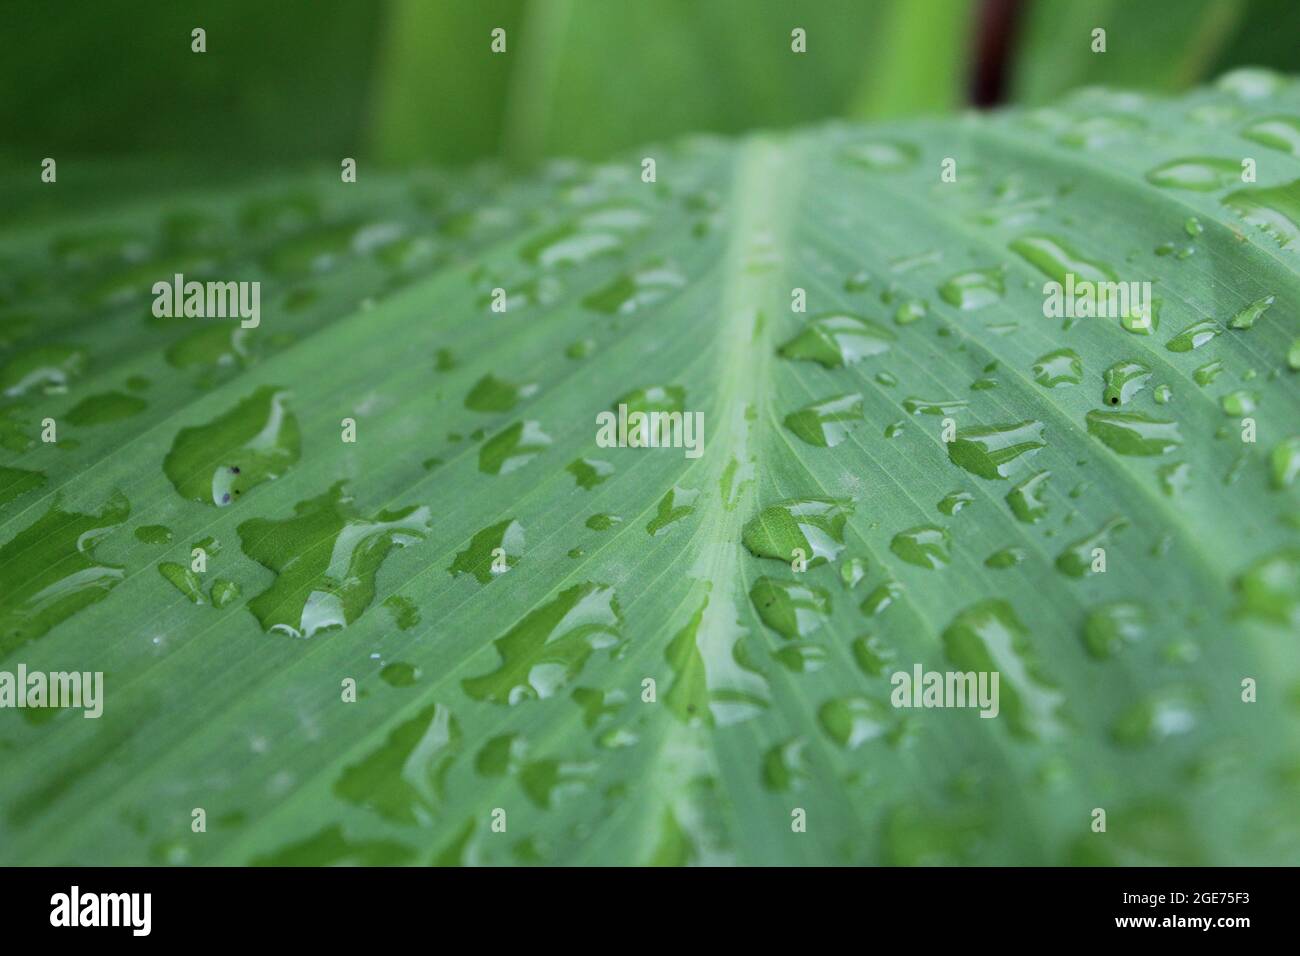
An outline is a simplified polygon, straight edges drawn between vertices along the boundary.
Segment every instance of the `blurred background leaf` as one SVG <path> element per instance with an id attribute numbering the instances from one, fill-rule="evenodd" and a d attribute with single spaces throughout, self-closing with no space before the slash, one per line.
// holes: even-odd
<path id="1" fill-rule="evenodd" d="M 11 0 L 0 40 L 0 160 L 26 168 L 50 154 L 67 163 L 86 156 L 176 158 L 176 178 L 276 168 L 349 156 L 392 164 L 465 163 L 493 155 L 525 160 L 560 154 L 599 158 L 635 144 L 700 132 L 731 133 L 806 124 L 833 117 L 878 118 L 951 112 L 974 102 L 1045 102 L 1076 86 L 1098 83 L 1173 93 L 1236 66 L 1255 64 L 1293 72 L 1299 65 L 1300 4 L 1287 0 L 657 0 L 618 3 L 601 0 L 277 0 L 227 0 L 219 4 L 157 0 L 65 0 L 53 18 L 47 3 Z M 208 53 L 191 53 L 190 31 L 197 25 L 208 31 Z M 807 31 L 807 55 L 790 54 L 790 32 L 797 26 Z M 508 53 L 496 56 L 489 50 L 490 31 L 507 30 Z M 1107 53 L 1090 52 L 1091 30 L 1107 29 Z M 976 88 L 993 76 L 991 97 Z"/>

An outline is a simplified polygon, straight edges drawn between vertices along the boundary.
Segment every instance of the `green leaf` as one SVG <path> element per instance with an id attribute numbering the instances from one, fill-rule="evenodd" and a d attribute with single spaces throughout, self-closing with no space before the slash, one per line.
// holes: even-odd
<path id="1" fill-rule="evenodd" d="M 687 142 L 661 151 L 658 184 L 640 182 L 640 152 L 597 166 L 559 161 L 517 178 L 492 168 L 339 181 L 335 170 L 28 219 L 0 230 L 0 672 L 104 672 L 103 716 L 45 708 L 0 708 L 0 861 L 7 863 L 435 864 L 478 863 L 1293 863 L 1300 859 L 1300 436 L 1294 343 L 1300 335 L 1300 249 L 1293 240 L 1300 157 L 1248 134 L 1263 117 L 1300 117 L 1297 82 L 1252 72 L 1173 101 L 1091 91 L 1044 111 Z M 260 321 L 156 315 L 151 288 L 179 272 L 196 281 L 260 281 Z M 1107 300 L 1109 317 L 1049 316 L 1052 281 L 1151 282 L 1153 301 Z M 998 676 L 999 708 L 921 707 L 927 672 Z M 1259 180 L 1189 188 L 1151 171 L 1200 157 L 1238 164 L 1255 158 Z"/>

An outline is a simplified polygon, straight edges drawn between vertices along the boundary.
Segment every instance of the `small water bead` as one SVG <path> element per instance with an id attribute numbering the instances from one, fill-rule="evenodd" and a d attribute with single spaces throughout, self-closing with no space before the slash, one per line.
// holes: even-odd
<path id="1" fill-rule="evenodd" d="M 822 588 L 797 582 L 760 577 L 751 589 L 749 597 L 763 622 L 787 639 L 806 637 L 818 630 L 827 620 L 832 609 L 830 595 Z"/>
<path id="2" fill-rule="evenodd" d="M 464 550 L 458 552 L 448 570 L 453 577 L 463 573 L 471 574 L 481 584 L 489 583 L 494 577 L 517 565 L 524 551 L 525 536 L 522 524 L 514 518 L 508 518 L 478 531 Z"/>
<path id="3" fill-rule="evenodd" d="M 882 702 L 861 696 L 851 696 L 830 699 L 819 710 L 818 719 L 823 729 L 834 742 L 842 748 L 853 750 L 867 742 L 884 736 L 890 728 L 892 713 L 891 708 Z"/>
<path id="4" fill-rule="evenodd" d="M 622 523 L 622 518 L 618 516 L 604 513 L 597 513 L 588 517 L 585 523 L 587 528 L 597 531 L 606 531 L 618 524 Z"/>
<path id="5" fill-rule="evenodd" d="M 1048 388 L 1054 388 L 1081 383 L 1083 376 L 1083 368 L 1081 359 L 1073 350 L 1068 348 L 1053 351 L 1038 358 L 1032 368 L 1036 383 Z"/>
<path id="6" fill-rule="evenodd" d="M 1233 417 L 1240 417 L 1248 415 L 1258 407 L 1258 396 L 1254 393 L 1244 389 L 1239 389 L 1222 396 L 1220 400 L 1221 407 L 1226 415 Z"/>
<path id="7" fill-rule="evenodd" d="M 871 616 L 879 615 L 889 608 L 903 594 L 903 586 L 895 581 L 885 581 L 872 590 L 864 599 L 859 606 L 860 610 L 864 615 Z"/>
<path id="8" fill-rule="evenodd" d="M 1223 328 L 1211 320 L 1202 320 L 1189 326 L 1169 341 L 1165 346 L 1169 351 L 1178 352 L 1187 352 L 1200 348 L 1211 341 L 1223 332 Z"/>
<path id="9" fill-rule="evenodd" d="M 1142 605 L 1127 600 L 1103 605 L 1089 612 L 1085 620 L 1082 631 L 1082 639 L 1088 654 L 1099 661 L 1112 658 L 1128 645 L 1137 642 L 1145 636 L 1149 623 L 1149 614 Z"/>
<path id="10" fill-rule="evenodd" d="M 1300 473 L 1300 434 L 1283 440 L 1274 448 L 1270 456 L 1270 478 L 1272 487 L 1279 490 L 1290 487 Z"/>
<path id="11" fill-rule="evenodd" d="M 1186 493 L 1191 483 L 1191 466 L 1185 462 L 1172 462 L 1160 466 L 1156 471 L 1157 481 L 1163 493 L 1169 497 L 1179 497 Z"/>
<path id="12" fill-rule="evenodd" d="M 694 504 L 699 495 L 698 489 L 687 489 L 677 486 L 672 486 L 659 501 L 656 515 L 646 524 L 646 531 L 652 536 L 657 536 L 669 530 L 673 525 L 687 517 L 694 512 Z"/>
<path id="13" fill-rule="evenodd" d="M 1274 304 L 1276 296 L 1270 294 L 1254 301 L 1236 313 L 1229 323 L 1231 329 L 1251 329 L 1259 318 Z"/>
<path id="14" fill-rule="evenodd" d="M 955 515 L 969 504 L 974 501 L 974 495 L 964 491 L 955 491 L 942 498 L 937 506 L 941 513 L 951 516 Z"/>
<path id="15" fill-rule="evenodd" d="M 885 172 L 893 172 L 909 168 L 917 162 L 919 152 L 913 144 L 895 140 L 875 139 L 852 144 L 844 149 L 841 154 L 843 158 L 852 164 L 872 171 Z"/>
<path id="16" fill-rule="evenodd" d="M 488 474 L 499 475 L 508 474 L 526 465 L 552 443 L 552 439 L 542 430 L 540 422 L 529 420 L 515 423 L 495 435 L 480 447 L 478 465 L 480 471 Z"/>
<path id="17" fill-rule="evenodd" d="M 984 562 L 985 566 L 997 570 L 1008 569 L 1024 562 L 1028 556 L 1027 549 L 1016 547 L 1008 547 L 995 552 L 989 555 Z"/>
<path id="18" fill-rule="evenodd" d="M 1193 379 L 1199 386 L 1204 387 L 1212 383 L 1223 370 L 1224 366 L 1222 360 L 1214 360 L 1198 368 L 1193 373 Z"/>
<path id="19" fill-rule="evenodd" d="M 1127 404 L 1144 388 L 1151 375 L 1149 368 L 1142 363 L 1132 360 L 1124 360 L 1114 364 L 1103 373 L 1104 387 L 1102 395 L 1104 403 L 1111 405 Z"/>
<path id="20" fill-rule="evenodd" d="M 949 304 L 964 310 L 974 310 L 991 305 L 1001 300 L 1005 292 L 1004 271 L 1000 268 L 969 270 L 952 276 L 939 287 L 940 297 Z"/>
<path id="21" fill-rule="evenodd" d="M 802 331 L 779 348 L 779 355 L 789 359 L 814 361 L 827 368 L 837 368 L 856 363 L 864 358 L 879 355 L 889 350 L 896 336 L 892 331 L 861 316 L 845 313 L 827 313 L 812 319 Z"/>
<path id="22" fill-rule="evenodd" d="M 1009 248 L 1038 269 L 1041 273 L 1065 286 L 1072 274 L 1076 283 L 1081 280 L 1092 282 L 1116 281 L 1115 272 L 1110 266 L 1098 260 L 1087 258 L 1061 239 L 1043 233 L 1031 233 L 1018 238 L 1009 243 Z"/>
<path id="23" fill-rule="evenodd" d="M 853 425 L 864 420 L 862 395 L 855 393 L 834 396 L 806 406 L 786 416 L 784 422 L 786 427 L 805 442 L 818 447 L 834 447 L 844 441 Z"/>
<path id="24" fill-rule="evenodd" d="M 867 560 L 855 556 L 847 559 L 841 563 L 840 568 L 841 581 L 846 589 L 853 589 L 865 578 L 867 571 Z"/>
<path id="25" fill-rule="evenodd" d="M 1039 471 L 1025 479 L 1010 490 L 1006 497 L 1007 502 L 1016 518 L 1023 523 L 1033 524 L 1045 518 L 1048 512 L 1048 507 L 1044 498 L 1047 483 L 1051 476 L 1051 471 Z"/>
<path id="26" fill-rule="evenodd" d="M 496 413 L 510 411 L 520 401 L 537 393 L 539 386 L 535 384 L 516 384 L 506 381 L 488 373 L 478 380 L 467 395 L 464 401 L 465 407 L 473 411 Z"/>
<path id="27" fill-rule="evenodd" d="M 1167 161 L 1151 169 L 1146 175 L 1147 180 L 1153 184 L 1165 188 L 1204 192 L 1217 190 L 1240 182 L 1242 169 L 1240 160 L 1211 157 L 1191 157 Z"/>
<path id="28" fill-rule="evenodd" d="M 1079 578 L 1095 573 L 1093 550 L 1100 548 L 1104 549 L 1112 536 L 1128 527 L 1128 520 L 1117 516 L 1110 519 L 1094 532 L 1069 544 L 1056 558 L 1055 565 L 1058 571 L 1070 577 Z"/>
<path id="29" fill-rule="evenodd" d="M 577 485 L 585 490 L 590 490 L 608 479 L 614 473 L 614 466 L 610 463 L 599 459 L 581 458 L 568 463 L 565 470 L 574 476 Z"/>
<path id="30" fill-rule="evenodd" d="M 935 416 L 950 416 L 969 406 L 968 401 L 958 399 L 940 400 L 929 400 L 913 397 L 907 397 L 902 403 L 905 410 L 912 415 L 923 414 Z"/>

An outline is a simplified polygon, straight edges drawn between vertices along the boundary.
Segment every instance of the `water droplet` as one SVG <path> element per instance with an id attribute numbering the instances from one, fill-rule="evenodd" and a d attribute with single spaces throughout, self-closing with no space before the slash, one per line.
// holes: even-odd
<path id="1" fill-rule="evenodd" d="M 839 746 L 851 750 L 856 749 L 862 744 L 883 736 L 889 729 L 891 710 L 886 704 L 861 696 L 832 698 L 820 708 L 818 714 L 819 723 L 831 739 Z"/>
<path id="2" fill-rule="evenodd" d="M 298 503 L 292 517 L 285 519 L 252 518 L 237 527 L 243 551 L 251 558 L 277 574 L 273 583 L 247 604 L 267 632 L 305 638 L 353 623 L 369 606 L 375 597 L 375 575 L 393 547 L 405 547 L 423 538 L 430 525 L 431 513 L 426 506 L 410 506 L 394 511 L 384 511 L 369 519 L 358 516 L 352 499 L 340 482 L 318 497 Z"/>
<path id="3" fill-rule="evenodd" d="M 1063 144 L 1092 150 L 1113 144 L 1117 141 L 1129 138 L 1145 128 L 1145 123 L 1137 117 L 1123 114 L 1096 114 L 1073 120 L 1070 127 L 1060 138 Z"/>
<path id="4" fill-rule="evenodd" d="M 1083 625 L 1082 640 L 1087 651 L 1093 658 L 1101 660 L 1110 658 L 1118 654 L 1125 646 L 1144 638 L 1150 618 L 1145 608 L 1133 602 L 1121 601 L 1103 605 L 1089 612 Z"/>
<path id="5" fill-rule="evenodd" d="M 134 533 L 137 540 L 147 544 L 162 545 L 169 544 L 174 539 L 172 530 L 162 525 L 144 525 L 136 528 Z"/>
<path id="6" fill-rule="evenodd" d="M 126 497 L 114 492 L 97 514 L 65 511 L 56 503 L 41 517 L 17 533 L 0 548 L 0 658 L 40 636 L 81 609 L 104 599 L 125 577 L 124 568 L 102 562 L 94 554 L 100 540 L 126 521 L 131 511 Z"/>
<path id="7" fill-rule="evenodd" d="M 796 582 L 760 577 L 751 588 L 750 598 L 762 621 L 788 640 L 808 636 L 821 627 L 831 612 L 831 596 L 821 588 Z"/>
<path id="8" fill-rule="evenodd" d="M 84 348 L 56 345 L 36 347 L 12 357 L 0 370 L 0 391 L 7 397 L 18 397 L 34 391 L 44 394 L 55 394 L 65 392 L 72 381 L 80 377 L 84 372 L 87 361 L 87 352 Z"/>
<path id="9" fill-rule="evenodd" d="M 811 673 L 821 670 L 826 664 L 828 657 L 826 649 L 820 645 L 814 644 L 789 644 L 775 651 L 772 656 L 788 670 L 794 673 Z"/>
<path id="10" fill-rule="evenodd" d="M 1181 446 L 1182 439 L 1177 422 L 1152 418 L 1144 413 L 1093 410 L 1086 413 L 1087 431 L 1118 454 L 1137 456 L 1153 456 L 1165 454 Z"/>
<path id="11" fill-rule="evenodd" d="M 844 313 L 829 313 L 815 318 L 796 336 L 780 347 L 779 354 L 789 359 L 814 361 L 828 368 L 837 368 L 888 351 L 895 336 L 892 331 L 860 316 Z"/>
<path id="12" fill-rule="evenodd" d="M 239 585 L 232 581 L 222 578 L 217 578 L 213 583 L 210 589 L 210 600 L 213 607 L 219 609 L 227 606 L 239 598 L 241 591 Z"/>
<path id="13" fill-rule="evenodd" d="M 598 531 L 605 531 L 621 523 L 623 519 L 619 516 L 605 513 L 595 513 L 588 517 L 585 523 L 586 527 L 592 530 Z"/>
<path id="14" fill-rule="evenodd" d="M 885 667 L 894 661 L 896 656 L 893 650 L 889 647 L 877 636 L 864 635 L 855 639 L 852 644 L 852 650 L 855 661 L 864 674 L 875 677 L 883 674 Z"/>
<path id="15" fill-rule="evenodd" d="M 630 314 L 661 301 L 686 286 L 686 276 L 673 266 L 661 263 L 645 267 L 630 274 L 621 276 L 606 286 L 582 299 L 584 306 L 606 314 Z"/>
<path id="16" fill-rule="evenodd" d="M 1117 516 L 1108 520 L 1096 531 L 1067 545 L 1056 558 L 1055 565 L 1060 572 L 1071 577 L 1079 578 L 1092 574 L 1093 550 L 1097 548 L 1104 548 L 1111 536 L 1128 527 L 1128 520 Z"/>
<path id="17" fill-rule="evenodd" d="M 878 615 L 890 607 L 903 594 L 903 588 L 901 584 L 895 581 L 885 581 L 872 590 L 859 606 L 861 612 L 869 617 Z"/>
<path id="18" fill-rule="evenodd" d="M 481 446 L 478 458 L 479 471 L 490 474 L 508 474 L 524 466 L 551 444 L 551 438 L 543 432 L 539 421 L 529 420 L 515 423 L 495 435 Z"/>
<path id="19" fill-rule="evenodd" d="M 1019 464 L 1047 445 L 1042 436 L 1042 422 L 1027 420 L 1018 423 L 998 424 L 958 430 L 955 440 L 947 444 L 950 459 L 965 470 L 987 479 L 1008 478 Z"/>
<path id="20" fill-rule="evenodd" d="M 746 524 L 742 536 L 743 544 L 754 556 L 772 558 L 787 563 L 792 560 L 795 549 L 801 550 L 811 567 L 835 560 L 844 548 L 844 526 L 848 515 L 854 513 L 851 501 L 829 498 L 808 498 L 788 500 L 764 509 Z"/>
<path id="21" fill-rule="evenodd" d="M 1292 436 L 1280 442 L 1273 450 L 1270 457 L 1270 474 L 1272 486 L 1278 490 L 1290 487 L 1300 473 L 1300 436 Z"/>
<path id="22" fill-rule="evenodd" d="M 521 400 L 537 393 L 539 387 L 535 384 L 517 385 L 500 379 L 489 373 L 478 380 L 466 397 L 464 403 L 466 408 L 481 412 L 505 412 L 510 410 Z"/>
<path id="23" fill-rule="evenodd" d="M 890 547 L 893 552 L 905 561 L 916 566 L 929 569 L 941 569 L 950 562 L 951 537 L 945 529 L 936 526 L 928 525 L 913 528 L 897 533 L 892 539 Z"/>
<path id="24" fill-rule="evenodd" d="M 1065 348 L 1053 351 L 1038 358 L 1033 367 L 1034 380 L 1045 387 L 1050 388 L 1079 384 L 1082 380 L 1083 374 L 1082 360 L 1072 349 Z"/>
<path id="25" fill-rule="evenodd" d="M 949 278 L 939 288 L 940 297 L 949 304 L 964 310 L 973 310 L 990 305 L 1000 300 L 1004 293 L 1004 277 L 1002 269 L 997 268 L 964 271 Z"/>
<path id="26" fill-rule="evenodd" d="M 462 731 L 447 707 L 434 703 L 395 727 L 380 744 L 357 762 L 346 767 L 333 786 L 333 794 L 348 803 L 367 808 L 387 820 L 404 825 L 430 825 L 433 816 L 443 805 L 446 775 L 462 746 Z"/>
<path id="27" fill-rule="evenodd" d="M 1147 366 L 1134 360 L 1124 360 L 1114 364 L 1103 373 L 1104 387 L 1102 395 L 1103 401 L 1109 405 L 1120 405 L 1129 403 L 1145 386 L 1152 374 Z"/>
<path id="28" fill-rule="evenodd" d="M 1220 401 L 1222 409 L 1227 416 L 1239 418 L 1249 414 L 1257 408 L 1257 396 L 1248 390 L 1240 389 L 1223 395 Z"/>
<path id="29" fill-rule="evenodd" d="M 1189 326 L 1169 341 L 1165 346 L 1169 351 L 1178 352 L 1188 352 L 1199 348 L 1211 341 L 1223 331 L 1222 327 L 1210 320 L 1202 320 Z"/>
<path id="30" fill-rule="evenodd" d="M 764 755 L 762 781 L 767 790 L 775 792 L 788 792 L 800 785 L 809 775 L 805 763 L 806 740 L 796 737 L 769 748 Z"/>
<path id="31" fill-rule="evenodd" d="M 258 484 L 277 478 L 298 461 L 300 454 L 300 435 L 297 420 L 287 407 L 288 392 L 264 385 L 223 415 L 204 425 L 184 428 L 178 433 L 164 462 L 164 471 L 179 493 L 186 499 L 223 506 L 230 505 Z"/>
<path id="32" fill-rule="evenodd" d="M 448 570 L 453 577 L 462 573 L 472 574 L 480 584 L 490 583 L 497 574 L 506 572 L 493 570 L 498 557 L 492 553 L 497 549 L 502 549 L 507 569 L 516 566 L 524 551 L 524 528 L 516 519 L 509 518 L 476 532 L 465 550 L 458 552 Z"/>
<path id="33" fill-rule="evenodd" d="M 399 630 L 406 631 L 418 625 L 421 619 L 419 609 L 411 599 L 399 594 L 392 594 L 383 602 L 383 606 L 390 612 Z"/>
<path id="34" fill-rule="evenodd" d="M 867 567 L 867 561 L 860 557 L 850 557 L 841 563 L 840 572 L 841 581 L 847 589 L 853 589 L 865 578 Z"/>
<path id="35" fill-rule="evenodd" d="M 1232 329 L 1251 329 L 1256 321 L 1262 316 L 1275 301 L 1275 295 L 1267 295 L 1249 304 L 1234 315 L 1229 324 Z"/>
<path id="36" fill-rule="evenodd" d="M 185 565 L 174 562 L 161 562 L 158 566 L 158 570 L 161 576 L 169 582 L 194 605 L 206 605 L 208 601 L 202 590 L 202 585 L 198 575 Z"/>
<path id="37" fill-rule="evenodd" d="M 1265 556 L 1252 563 L 1234 582 L 1238 597 L 1238 613 L 1273 622 L 1294 630 L 1300 626 L 1300 549 L 1288 548 Z"/>
<path id="38" fill-rule="evenodd" d="M 1178 497 L 1184 494 L 1191 485 L 1191 466 L 1184 462 L 1172 462 L 1160 466 L 1157 470 L 1157 481 L 1163 493 L 1169 497 Z"/>
<path id="39" fill-rule="evenodd" d="M 1156 744 L 1176 735 L 1188 733 L 1194 728 L 1196 721 L 1193 701 L 1182 689 L 1170 689 L 1155 692 L 1140 700 L 1121 713 L 1111 731 L 1112 737 L 1117 744 L 1126 747 L 1138 747 Z"/>
<path id="40" fill-rule="evenodd" d="M 674 524 L 690 515 L 694 510 L 694 503 L 700 492 L 696 489 L 685 489 L 675 485 L 659 501 L 656 516 L 647 523 L 646 530 L 651 536 L 656 536 L 666 531 Z"/>
<path id="41" fill-rule="evenodd" d="M 1289 153 L 1293 156 L 1300 157 L 1300 119 L 1292 116 L 1274 115 L 1258 119 L 1249 124 L 1241 133 L 1244 138 L 1257 142 L 1274 149 Z"/>
<path id="42" fill-rule="evenodd" d="M 1241 189 L 1226 196 L 1221 201 L 1246 222 L 1259 228 L 1266 234 L 1275 240 L 1282 249 L 1289 250 L 1300 246 L 1300 178 L 1287 184 L 1271 187 Z"/>
<path id="43" fill-rule="evenodd" d="M 1156 403 L 1162 405 L 1168 404 L 1172 398 L 1172 390 L 1170 386 L 1166 384 L 1160 384 L 1153 392 L 1153 397 Z"/>
<path id="44" fill-rule="evenodd" d="M 379 675 L 382 680 L 389 685 L 396 688 L 403 688 L 414 686 L 418 681 L 421 675 L 421 670 L 414 665 L 406 662 L 393 662 L 384 666 L 380 671 Z"/>
<path id="45" fill-rule="evenodd" d="M 928 314 L 928 305 L 924 299 L 909 299 L 899 304 L 894 315 L 894 322 L 901 326 L 911 324 L 925 318 Z"/>
<path id="46" fill-rule="evenodd" d="M 974 500 L 973 494 L 963 491 L 955 491 L 942 498 L 937 506 L 940 512 L 950 516 L 955 515 Z"/>
<path id="47" fill-rule="evenodd" d="M 1250 100 L 1267 98 L 1275 95 L 1283 89 L 1286 83 L 1282 76 L 1271 70 L 1259 67 L 1241 67 L 1233 70 L 1221 76 L 1215 84 L 1217 89 L 1243 100 Z"/>
<path id="48" fill-rule="evenodd" d="M 481 676 L 462 681 L 462 687 L 473 699 L 513 705 L 528 699 L 545 699 L 553 696 L 579 676 L 593 650 L 613 647 L 621 638 L 622 616 L 614 591 L 609 586 L 587 582 L 567 589 L 552 601 L 532 611 L 493 644 L 502 661 L 497 669 Z"/>
<path id="49" fill-rule="evenodd" d="M 575 480 L 580 487 L 586 490 L 591 489 L 607 480 L 614 473 L 614 466 L 610 463 L 599 459 L 577 458 L 564 469 L 574 476 Z"/>
<path id="50" fill-rule="evenodd" d="M 999 570 L 1005 569 L 1019 565 L 1026 560 L 1028 553 L 1025 549 L 1017 547 L 1007 547 L 991 554 L 987 557 L 984 563 L 986 567 Z"/>
<path id="51" fill-rule="evenodd" d="M 1027 234 L 1012 241 L 1008 247 L 1049 278 L 1066 285 L 1068 275 L 1073 274 L 1076 280 L 1086 280 L 1092 282 L 1116 281 L 1116 275 L 1109 266 L 1099 261 L 1088 259 L 1058 238 L 1043 234 Z"/>
<path id="52" fill-rule="evenodd" d="M 1026 628 L 1008 603 L 999 599 L 986 599 L 970 606 L 957 614 L 942 636 L 945 653 L 949 661 L 962 671 L 999 672 L 999 710 L 1014 735 L 1025 737 L 1053 735 L 1057 729 L 1056 713 L 1064 698 L 1035 656 Z"/>
<path id="53" fill-rule="evenodd" d="M 67 412 L 65 417 L 71 424 L 79 426 L 91 426 L 109 423 L 133 416 L 145 410 L 147 403 L 138 397 L 120 392 L 108 392 L 87 397 Z"/>
<path id="54" fill-rule="evenodd" d="M 583 264 L 593 259 L 615 253 L 622 248 L 628 236 L 640 230 L 649 220 L 649 214 L 643 209 L 633 206 L 606 206 L 589 211 L 576 221 L 553 228 L 525 245 L 520 252 L 526 261 L 547 269 L 566 268 Z"/>
<path id="55" fill-rule="evenodd" d="M 898 141 L 881 139 L 864 141 L 847 147 L 841 155 L 851 163 L 873 171 L 896 171 L 912 166 L 917 160 L 919 154 L 917 148 L 911 144 Z"/>
<path id="56" fill-rule="evenodd" d="M 591 355 L 596 350 L 596 343 L 594 339 L 590 338 L 585 338 L 574 341 L 566 347 L 565 352 L 566 357 L 573 360 L 581 360 Z"/>
<path id="57" fill-rule="evenodd" d="M 1168 161 L 1150 170 L 1146 175 L 1148 181 L 1160 187 L 1196 191 L 1212 191 L 1240 182 L 1242 168 L 1239 160 L 1210 157 L 1190 157 Z"/>
<path id="58" fill-rule="evenodd" d="M 935 416 L 950 416 L 967 407 L 969 403 L 964 400 L 943 400 L 931 401 L 909 396 L 902 403 L 905 410 L 911 414 L 923 414 Z"/>
<path id="59" fill-rule="evenodd" d="M 864 419 L 862 395 L 855 393 L 834 396 L 806 406 L 787 415 L 784 420 L 785 426 L 804 441 L 818 447 L 835 447 L 845 439 L 854 424 Z"/>
<path id="60" fill-rule="evenodd" d="M 1212 383 L 1223 370 L 1223 364 L 1221 360 L 1214 360 L 1196 369 L 1193 374 L 1193 378 L 1199 386 L 1204 387 Z"/>

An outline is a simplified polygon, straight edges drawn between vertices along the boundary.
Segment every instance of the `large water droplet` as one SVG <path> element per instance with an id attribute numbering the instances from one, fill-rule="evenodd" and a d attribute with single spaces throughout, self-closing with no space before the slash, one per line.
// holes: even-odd
<path id="1" fill-rule="evenodd" d="M 794 551 L 798 549 L 811 567 L 835 560 L 844 548 L 844 528 L 847 516 L 853 513 L 852 503 L 846 500 L 829 498 L 792 499 L 766 508 L 745 525 L 742 537 L 743 544 L 755 556 L 772 558 L 788 563 L 794 559 Z"/>
<path id="2" fill-rule="evenodd" d="M 1042 436 L 1043 426 L 1041 422 L 1027 420 L 1018 423 L 1000 424 L 958 430 L 954 441 L 947 443 L 949 457 L 956 464 L 968 471 L 986 479 L 1008 478 L 1022 461 L 1047 445 Z"/>
<path id="3" fill-rule="evenodd" d="M 845 439 L 854 424 L 864 419 L 862 395 L 855 393 L 850 393 L 831 397 L 804 407 L 787 415 L 784 420 L 785 426 L 807 443 L 819 447 L 835 447 Z"/>
<path id="4" fill-rule="evenodd" d="M 178 433 L 164 462 L 164 472 L 181 495 L 191 500 L 223 506 L 231 504 L 258 484 L 278 477 L 299 460 L 300 436 L 297 420 L 287 407 L 288 392 L 264 385 L 223 415 L 204 425 L 184 428 Z"/>
<path id="5" fill-rule="evenodd" d="M 1177 422 L 1152 418 L 1144 413 L 1093 410 L 1086 413 L 1087 431 L 1119 454 L 1135 456 L 1155 456 L 1165 454 L 1181 446 L 1182 439 Z"/>
<path id="6" fill-rule="evenodd" d="M 816 317 L 796 336 L 780 347 L 779 354 L 790 359 L 814 361 L 828 368 L 837 368 L 888 351 L 895 336 L 889 329 L 862 317 L 845 313 L 831 313 Z"/>
<path id="7" fill-rule="evenodd" d="M 891 541 L 891 550 L 902 559 L 916 566 L 929 569 L 939 569 L 947 566 L 951 559 L 951 537 L 945 529 L 937 526 L 928 525 L 913 528 L 897 533 Z"/>
<path id="8" fill-rule="evenodd" d="M 375 575 L 393 547 L 404 547 L 423 538 L 430 525 L 431 511 L 426 506 L 410 506 L 394 511 L 383 511 L 371 519 L 358 516 L 352 499 L 340 482 L 318 497 L 298 503 L 292 517 L 285 519 L 256 518 L 241 523 L 237 528 L 243 550 L 251 558 L 277 574 L 273 584 L 250 601 L 248 606 L 266 631 L 304 638 L 353 623 L 369 606 L 375 597 Z"/>

